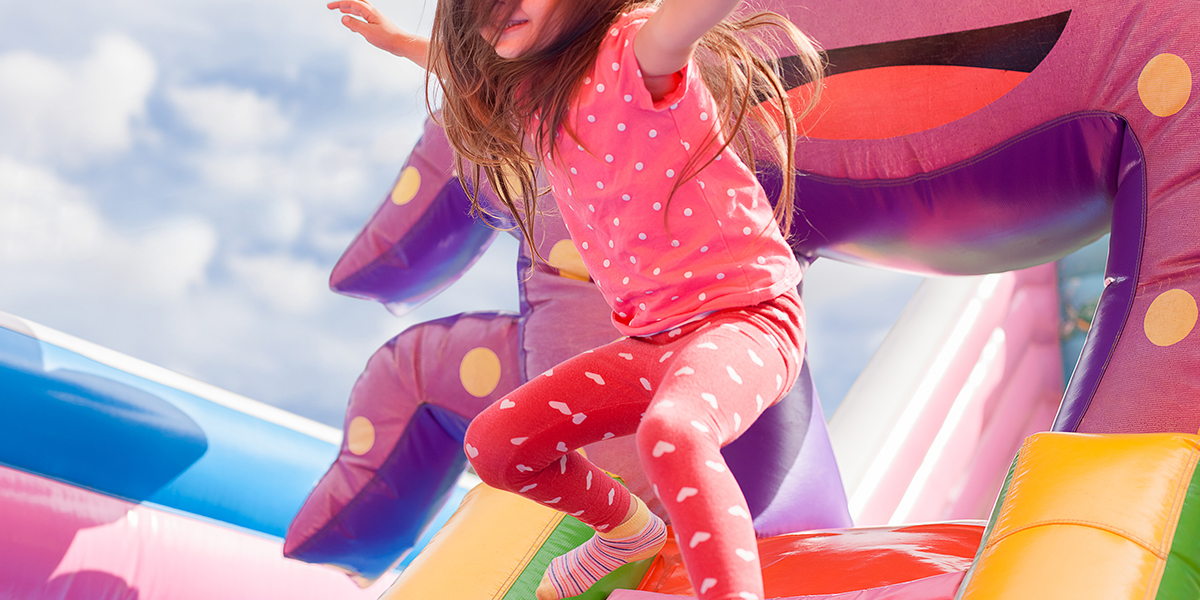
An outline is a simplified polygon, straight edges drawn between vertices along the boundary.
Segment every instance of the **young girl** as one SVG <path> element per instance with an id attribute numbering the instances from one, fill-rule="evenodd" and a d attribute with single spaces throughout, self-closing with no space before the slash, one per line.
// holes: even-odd
<path id="1" fill-rule="evenodd" d="M 802 273 L 783 236 L 792 211 L 790 185 L 774 211 L 750 167 L 754 146 L 744 117 L 760 117 L 759 102 L 774 107 L 757 127 L 789 173 L 794 141 L 793 117 L 779 75 L 746 42 L 769 25 L 795 42 L 806 75 L 820 87 L 821 64 L 813 45 L 780 16 L 763 13 L 738 22 L 726 20 L 740 0 L 667 0 L 654 4 L 622 0 L 440 0 L 431 41 L 400 31 L 363 0 L 345 0 L 328 4 L 346 14 L 342 22 L 375 45 L 428 67 L 444 89 L 443 121 L 469 188 L 478 189 L 483 176 L 512 212 L 529 240 L 536 214 L 535 168 L 545 169 L 563 217 L 594 281 L 612 308 L 614 325 L 628 337 L 571 359 L 538 376 L 480 414 L 468 429 L 464 449 L 484 482 L 576 516 L 598 532 L 589 542 L 553 561 L 536 593 L 539 600 L 574 597 L 620 565 L 656 554 L 665 542 L 665 523 L 575 449 L 614 436 L 636 435 L 641 462 L 670 518 L 695 590 L 703 600 L 760 600 L 764 591 L 748 505 L 719 452 L 786 392 L 800 371 L 804 312 L 795 290 Z"/>

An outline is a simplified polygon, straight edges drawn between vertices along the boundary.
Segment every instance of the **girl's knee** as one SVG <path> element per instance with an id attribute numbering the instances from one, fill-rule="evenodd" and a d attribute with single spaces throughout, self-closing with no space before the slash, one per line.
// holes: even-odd
<path id="1" fill-rule="evenodd" d="M 708 446 L 719 446 L 716 425 L 699 415 L 688 415 L 680 411 L 672 410 L 672 406 L 664 406 L 660 404 L 646 413 L 636 430 L 636 439 L 639 452 L 644 460 L 661 458 L 666 454 L 678 452 L 691 452 L 699 447 Z"/>
<path id="2" fill-rule="evenodd" d="M 513 459 L 504 444 L 497 443 L 494 435 L 490 435 L 486 420 L 477 417 L 468 427 L 464 439 L 463 449 L 471 465 L 477 474 L 484 483 L 494 488 L 508 490 L 511 486 L 506 475 L 510 464 L 514 464 Z"/>

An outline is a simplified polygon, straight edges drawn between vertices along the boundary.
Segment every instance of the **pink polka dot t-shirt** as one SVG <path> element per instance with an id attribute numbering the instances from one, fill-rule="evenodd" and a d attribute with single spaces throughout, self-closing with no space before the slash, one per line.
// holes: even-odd
<path id="1" fill-rule="evenodd" d="M 543 155 L 544 165 L 565 222 L 589 272 L 613 310 L 613 324 L 625 335 L 647 335 L 666 330 L 706 312 L 761 303 L 796 287 L 802 272 L 773 218 L 772 207 L 752 171 L 729 149 L 671 194 L 694 152 L 714 152 L 723 143 L 704 144 L 717 126 L 720 110 L 693 63 L 686 66 L 678 87 L 656 103 L 645 87 L 633 49 L 633 39 L 652 12 L 644 9 L 619 17 L 604 40 L 592 72 L 586 77 L 566 120 L 578 141 L 560 130 L 557 151 Z"/>

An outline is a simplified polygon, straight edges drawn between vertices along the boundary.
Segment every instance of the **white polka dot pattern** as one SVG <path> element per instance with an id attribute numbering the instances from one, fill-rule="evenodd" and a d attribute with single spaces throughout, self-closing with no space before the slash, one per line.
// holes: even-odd
<path id="1" fill-rule="evenodd" d="M 605 38 L 594 65 L 566 118 L 574 138 L 558 132 L 557 140 L 572 140 L 581 153 L 545 152 L 559 162 L 544 165 L 563 216 L 587 268 L 614 312 L 614 323 L 624 335 L 643 335 L 667 330 L 701 313 L 728 307 L 751 305 L 773 298 L 799 284 L 800 268 L 774 222 L 769 202 L 752 172 L 728 148 L 703 170 L 704 184 L 684 168 L 698 153 L 713 152 L 722 144 L 719 133 L 715 144 L 692 144 L 688 141 L 712 139 L 713 127 L 720 127 L 718 107 L 692 64 L 685 68 L 680 86 L 657 102 L 649 97 L 630 42 L 650 13 L 641 11 L 622 16 Z"/>

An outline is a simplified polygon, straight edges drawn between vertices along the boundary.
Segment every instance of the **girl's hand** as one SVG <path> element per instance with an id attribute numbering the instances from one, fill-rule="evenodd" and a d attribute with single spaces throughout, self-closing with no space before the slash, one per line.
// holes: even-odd
<path id="1" fill-rule="evenodd" d="M 327 7 L 331 10 L 337 10 L 343 13 L 342 22 L 345 27 L 359 34 L 368 42 L 376 47 L 401 57 L 407 58 L 422 67 L 427 69 L 428 39 L 405 32 L 395 25 L 366 0 L 338 0 L 328 3 Z"/>

